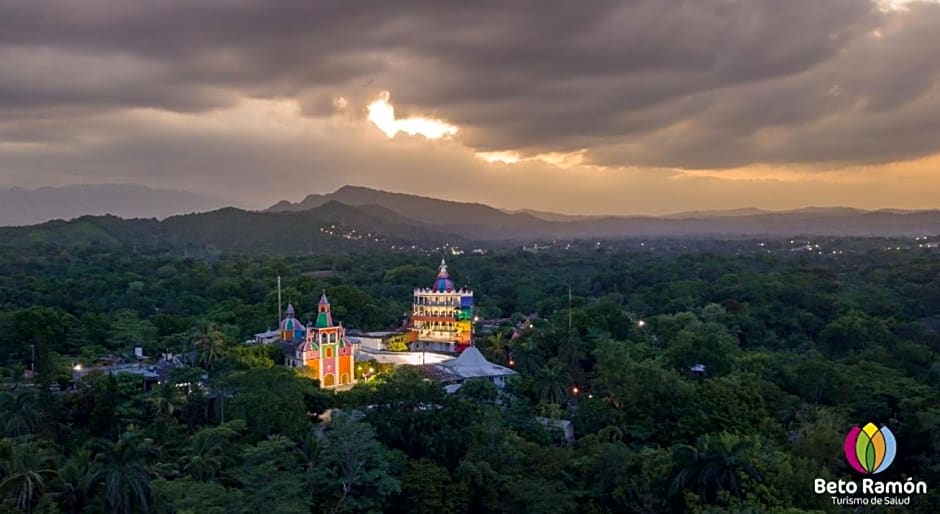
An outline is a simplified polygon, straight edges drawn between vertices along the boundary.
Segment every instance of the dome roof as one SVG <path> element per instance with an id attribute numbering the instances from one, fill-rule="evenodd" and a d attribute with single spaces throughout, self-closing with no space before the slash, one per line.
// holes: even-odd
<path id="1" fill-rule="evenodd" d="M 433 290 L 441 292 L 450 291 L 454 291 L 455 287 L 453 281 L 449 279 L 449 275 L 447 271 L 447 265 L 443 258 L 442 258 L 437 277 L 432 288 Z"/>
<path id="2" fill-rule="evenodd" d="M 280 328 L 283 331 L 293 331 L 306 329 L 295 316 L 295 310 L 292 304 L 289 303 L 285 312 L 285 318 L 281 321 Z"/>
<path id="3" fill-rule="evenodd" d="M 296 318 L 291 317 L 283 319 L 281 326 L 281 329 L 287 331 L 293 331 L 303 329 L 304 327 Z"/>
<path id="4" fill-rule="evenodd" d="M 435 282 L 433 288 L 436 291 L 442 292 L 455 290 L 454 283 L 450 279 L 446 278 L 438 278 Z"/>

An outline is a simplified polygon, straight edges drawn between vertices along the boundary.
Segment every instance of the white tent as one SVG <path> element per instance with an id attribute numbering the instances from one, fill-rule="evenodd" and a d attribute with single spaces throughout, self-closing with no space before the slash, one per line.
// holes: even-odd
<path id="1" fill-rule="evenodd" d="M 457 358 L 443 362 L 440 366 L 446 371 L 463 379 L 490 377 L 504 377 L 516 374 L 515 371 L 509 368 L 488 362 L 478 349 L 474 347 L 470 347 L 463 351 Z"/>

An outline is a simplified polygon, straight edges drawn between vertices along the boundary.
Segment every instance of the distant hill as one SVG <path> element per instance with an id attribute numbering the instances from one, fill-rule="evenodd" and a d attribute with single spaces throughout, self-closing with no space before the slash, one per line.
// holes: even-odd
<path id="1" fill-rule="evenodd" d="M 183 191 L 156 189 L 138 185 L 115 184 L 111 185 L 77 185 L 32 189 L 16 188 L 0 189 L 0 226 L 10 226 L 29 225 L 57 219 L 67 220 L 86 215 L 97 215 L 110 214 L 124 218 L 163 218 L 171 215 L 207 211 L 223 207 L 226 203 L 216 198 Z"/>
<path id="2" fill-rule="evenodd" d="M 281 202 L 268 209 L 273 212 L 301 211 L 332 201 L 354 206 L 378 205 L 411 219 L 429 225 L 446 227 L 450 231 L 462 232 L 467 235 L 485 237 L 493 231 L 521 229 L 543 220 L 526 213 L 508 213 L 480 203 L 465 203 L 407 194 L 381 191 L 359 186 L 345 186 L 332 193 L 323 195 L 313 194 L 298 203 Z"/>
<path id="3" fill-rule="evenodd" d="M 529 209 L 520 209 L 518 210 L 505 210 L 503 211 L 509 214 L 526 214 L 539 219 L 547 221 L 577 221 L 581 220 L 598 219 L 606 216 L 590 215 L 577 215 L 565 214 Z"/>
<path id="4" fill-rule="evenodd" d="M 358 186 L 346 186 L 332 193 L 310 195 L 299 203 L 281 202 L 271 207 L 270 211 L 299 211 L 334 201 L 356 206 L 378 205 L 416 222 L 431 226 L 446 226 L 449 231 L 474 240 L 511 240 L 646 237 L 685 237 L 785 235 L 886 236 L 940 233 L 940 212 L 892 210 L 867 211 L 848 207 L 809 207 L 787 211 L 770 211 L 753 208 L 686 212 L 663 216 L 602 216 L 572 215 L 530 210 L 505 211 L 478 203 L 462 203 L 400 193 L 386 192 Z"/>
<path id="5" fill-rule="evenodd" d="M 428 228 L 379 206 L 354 207 L 332 201 L 307 211 L 272 213 L 249 211 L 229 207 L 205 213 L 171 216 L 161 221 L 154 219 L 123 219 L 113 216 L 84 216 L 71 221 L 53 221 L 29 227 L 0 227 L 0 245 L 12 247 L 28 247 L 34 245 L 81 246 L 131 246 L 148 249 L 212 249 L 222 251 L 245 251 L 303 253 L 322 253 L 359 249 L 386 248 L 392 245 L 418 244 L 435 246 L 445 242 L 456 244 L 465 241 L 458 235 Z"/>
<path id="6" fill-rule="evenodd" d="M 637 236 L 652 237 L 779 236 L 814 235 L 839 236 L 902 236 L 940 233 L 940 211 L 917 211 L 898 213 L 886 211 L 862 211 L 858 214 L 848 214 L 841 212 L 816 214 L 796 211 L 737 216 L 702 216 L 681 218 L 631 217 L 612 217 L 601 219 L 568 223 L 564 229 L 565 237 L 578 232 L 584 237 L 610 237 Z"/>
<path id="7" fill-rule="evenodd" d="M 755 208 L 739 208 L 737 209 L 709 210 L 699 211 L 690 211 L 666 215 L 661 217 L 673 219 L 696 218 L 729 217 L 769 214 L 773 211 Z"/>
<path id="8" fill-rule="evenodd" d="M 770 212 L 749 210 L 687 213 L 668 216 L 568 216 L 534 211 L 507 212 L 477 203 L 463 203 L 355 187 L 345 187 L 332 194 L 309 196 L 300 204 L 281 203 L 266 211 L 248 211 L 230 207 L 203 213 L 170 216 L 165 219 L 124 219 L 114 216 L 85 216 L 69 221 L 54 221 L 27 227 L 0 227 L 0 246 L 19 248 L 47 245 L 131 246 L 144 248 L 301 253 L 321 253 L 375 249 L 413 245 L 433 249 L 446 243 L 463 246 L 550 240 L 648 238 L 707 238 L 825 236 L 899 236 L 940 234 L 940 211 L 864 211 L 846 208 L 810 208 L 784 212 Z"/>

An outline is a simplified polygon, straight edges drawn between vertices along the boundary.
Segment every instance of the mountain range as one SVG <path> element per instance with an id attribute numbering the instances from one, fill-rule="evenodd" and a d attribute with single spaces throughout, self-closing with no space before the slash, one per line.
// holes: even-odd
<path id="1" fill-rule="evenodd" d="M 126 218 L 162 218 L 175 214 L 207 211 L 224 207 L 227 202 L 207 196 L 188 192 L 153 188 L 130 184 L 103 184 L 99 185 L 76 185 L 30 189 L 16 187 L 0 190 L 0 226 L 30 225 L 57 219 L 67 220 L 85 215 L 110 214 Z"/>
<path id="2" fill-rule="evenodd" d="M 124 245 L 158 248 L 208 248 L 223 251 L 277 251 L 310 253 L 410 245 L 432 248 L 445 244 L 465 246 L 469 244 L 568 239 L 680 238 L 793 237 L 800 235 L 853 236 L 898 236 L 940 234 L 940 211 L 863 210 L 848 208 L 807 208 L 779 213 L 754 209 L 694 212 L 665 216 L 579 216 L 528 210 L 506 211 L 479 203 L 463 203 L 347 185 L 332 193 L 310 195 L 299 203 L 280 202 L 261 212 L 228 207 L 207 212 L 169 216 L 164 219 L 126 219 L 113 215 L 84 216 L 68 221 L 53 221 L 27 227 L 0 227 L 0 245 L 69 244 Z M 149 205 L 155 209 L 160 198 L 186 199 L 185 209 L 201 210 L 198 196 L 178 196 L 157 192 Z M 183 204 L 164 205 L 168 209 Z"/>
<path id="3" fill-rule="evenodd" d="M 337 202 L 356 207 L 380 206 L 434 230 L 445 226 L 447 231 L 475 240 L 589 239 L 593 238 L 746 236 L 774 235 L 889 236 L 931 234 L 940 233 L 940 210 L 905 210 L 889 209 L 869 211 L 847 207 L 809 207 L 785 211 L 771 211 L 753 208 L 707 211 L 694 211 L 662 216 L 608 216 L 572 215 L 530 210 L 503 211 L 480 203 L 464 203 L 406 194 L 388 192 L 357 186 L 344 186 L 331 194 L 311 194 L 297 204 L 283 201 L 269 207 L 268 212 L 296 212 L 311 209 L 329 202 Z"/>

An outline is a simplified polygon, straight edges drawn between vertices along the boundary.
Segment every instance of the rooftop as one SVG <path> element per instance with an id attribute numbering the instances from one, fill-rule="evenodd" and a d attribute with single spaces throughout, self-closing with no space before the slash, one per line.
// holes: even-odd
<path id="1" fill-rule="evenodd" d="M 516 374 L 515 370 L 487 361 L 480 351 L 475 347 L 471 346 L 462 352 L 459 357 L 441 363 L 440 365 L 445 371 L 464 379 L 482 377 L 507 376 Z"/>

